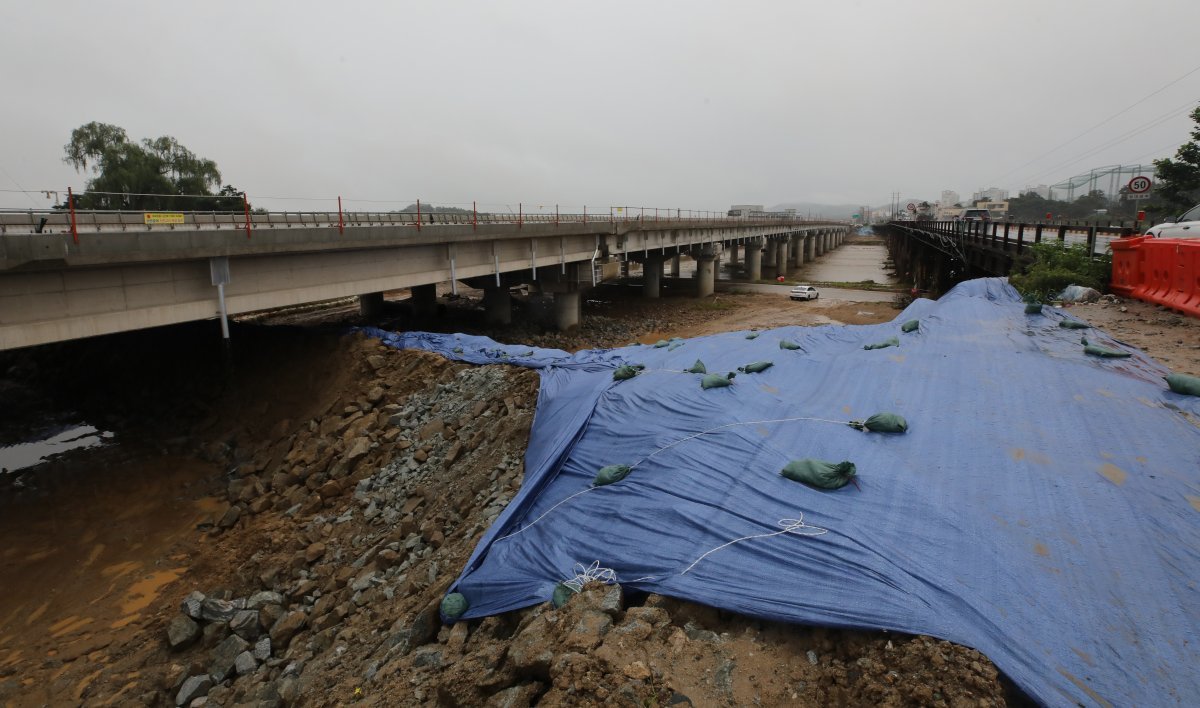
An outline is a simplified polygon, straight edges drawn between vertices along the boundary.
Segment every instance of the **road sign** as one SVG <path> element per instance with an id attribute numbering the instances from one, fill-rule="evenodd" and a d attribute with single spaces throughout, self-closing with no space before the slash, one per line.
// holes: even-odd
<path id="1" fill-rule="evenodd" d="M 144 212 L 144 225 L 161 224 L 185 224 L 185 215 L 180 212 Z"/>
<path id="2" fill-rule="evenodd" d="M 1143 200 L 1151 198 L 1152 194 L 1148 192 L 1136 193 L 1130 192 L 1125 195 L 1126 200 Z"/>
<path id="3" fill-rule="evenodd" d="M 917 211 L 917 208 L 915 203 L 908 203 L 906 207 L 908 211 L 913 212 Z"/>
<path id="4" fill-rule="evenodd" d="M 1129 192 L 1133 194 L 1144 194 L 1149 193 L 1153 185 L 1152 181 L 1148 177 L 1142 176 L 1137 176 L 1130 180 L 1128 187 Z"/>

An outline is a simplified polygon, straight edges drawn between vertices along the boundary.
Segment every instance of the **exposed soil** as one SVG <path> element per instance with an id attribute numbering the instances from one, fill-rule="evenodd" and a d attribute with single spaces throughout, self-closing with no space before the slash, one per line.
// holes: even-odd
<path id="1" fill-rule="evenodd" d="M 589 587 L 558 610 L 548 604 L 479 621 L 439 627 L 436 606 L 481 536 L 521 485 L 523 455 L 537 397 L 537 373 L 503 366 L 469 367 L 427 353 L 391 351 L 361 336 L 343 336 L 315 325 L 353 321 L 356 311 L 347 305 L 331 311 L 295 311 L 277 316 L 307 328 L 241 325 L 233 370 L 223 368 L 210 325 L 104 338 L 12 355 L 0 362 L 35 410 L 70 409 L 116 433 L 120 444 L 70 455 L 0 482 L 0 573 L 0 706 L 80 705 L 173 705 L 188 687 L 209 706 L 339 705 L 357 701 L 370 705 L 1000 705 L 1022 702 L 982 654 L 927 637 L 770 624 L 659 596 L 624 596 L 612 586 Z M 587 306 L 581 331 L 563 335 L 532 326 L 491 333 L 467 297 L 447 306 L 461 312 L 450 328 L 568 349 L 788 324 L 887 321 L 896 315 L 887 303 L 792 303 L 770 295 L 720 295 L 710 300 L 625 301 L 620 291 L 600 291 Z M 1092 304 L 1076 313 L 1128 340 L 1185 372 L 1198 373 L 1200 327 L 1150 306 L 1126 302 L 1127 311 Z M 221 678 L 204 691 L 193 678 L 212 674 Z M 180 605 L 194 590 L 204 594 L 186 612 Z"/>

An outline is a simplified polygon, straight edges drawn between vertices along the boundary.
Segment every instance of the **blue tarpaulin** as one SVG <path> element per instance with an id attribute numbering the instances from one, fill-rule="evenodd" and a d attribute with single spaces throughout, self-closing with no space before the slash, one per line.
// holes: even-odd
<path id="1" fill-rule="evenodd" d="M 1035 699 L 1050 705 L 1195 705 L 1200 691 L 1200 399 L 1169 392 L 1161 363 L 1097 330 L 1060 329 L 1063 310 L 1028 316 L 1017 293 L 1001 278 L 964 282 L 937 301 L 917 300 L 891 323 L 862 326 L 782 327 L 749 339 L 740 331 L 686 340 L 678 347 L 635 346 L 570 354 L 467 336 L 374 332 L 394 347 L 426 349 L 472 363 L 506 363 L 539 368 L 542 384 L 520 492 L 480 542 L 454 588 L 470 602 L 467 618 L 490 615 L 546 601 L 579 564 L 612 568 L 621 584 L 770 620 L 927 634 L 979 649 Z M 831 491 L 814 489 L 779 475 L 789 461 L 804 458 L 855 462 L 858 484 Z M 682 372 L 700 358 L 711 372 L 729 372 L 757 360 L 775 363 L 763 373 L 738 375 L 730 387 L 702 391 L 699 375 Z M 880 412 L 897 412 L 909 421 L 907 434 L 864 433 L 844 423 Z M 633 466 L 628 476 L 612 485 L 592 487 L 598 469 L 615 463 Z M 1133 353 L 1127 360 L 1085 356 L 1080 334 L 1096 344 Z M 636 378 L 614 382 L 612 371 L 624 362 L 647 367 Z M 899 347 L 863 349 L 894 336 Z M 901 333 L 901 323 L 917 318 L 919 330 Z"/>

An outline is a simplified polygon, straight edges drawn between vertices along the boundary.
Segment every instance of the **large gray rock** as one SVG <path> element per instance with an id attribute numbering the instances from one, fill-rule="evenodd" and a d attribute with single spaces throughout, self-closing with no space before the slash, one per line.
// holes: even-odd
<path id="1" fill-rule="evenodd" d="M 229 622 L 230 629 L 233 633 L 248 641 L 253 642 L 260 636 L 259 615 L 257 610 L 246 609 L 237 611 Z"/>
<path id="2" fill-rule="evenodd" d="M 235 613 L 239 610 L 244 609 L 244 601 L 230 601 L 213 598 L 205 598 L 201 604 L 201 618 L 207 622 L 227 622 L 231 620 Z"/>
<path id="3" fill-rule="evenodd" d="M 272 649 L 271 640 L 269 636 L 263 636 L 255 644 L 252 652 L 255 659 L 261 662 L 265 662 L 270 658 Z"/>
<path id="4" fill-rule="evenodd" d="M 259 662 L 251 652 L 244 651 L 235 658 L 234 665 L 234 669 L 239 676 L 246 676 L 251 674 L 257 670 Z"/>
<path id="5" fill-rule="evenodd" d="M 215 682 L 222 682 L 233 674 L 234 666 L 238 655 L 244 652 L 250 647 L 249 643 L 236 635 L 231 635 L 219 643 L 213 652 L 209 672 Z"/>
<path id="6" fill-rule="evenodd" d="M 577 618 L 567 631 L 562 640 L 562 646 L 570 651 L 587 652 L 599 645 L 613 624 L 612 617 L 600 611 L 590 609 L 571 614 Z"/>
<path id="7" fill-rule="evenodd" d="M 518 635 L 511 643 L 508 652 L 508 660 L 512 667 L 520 672 L 548 679 L 550 663 L 559 644 L 555 636 L 555 624 L 551 622 L 548 612 L 534 618 Z"/>
<path id="8" fill-rule="evenodd" d="M 197 591 L 193 591 L 181 602 L 181 612 L 189 617 L 193 619 L 201 619 L 201 610 L 203 601 L 206 599 L 204 594 Z"/>
<path id="9" fill-rule="evenodd" d="M 280 593 L 269 591 L 262 591 L 256 593 L 249 598 L 246 605 L 247 609 L 258 610 L 267 605 L 284 605 L 285 599 Z"/>
<path id="10" fill-rule="evenodd" d="M 168 643 L 171 649 L 176 650 L 181 649 L 191 644 L 200 637 L 201 631 L 200 627 L 193 619 L 186 615 L 180 614 L 173 618 L 167 627 Z"/>
<path id="11" fill-rule="evenodd" d="M 490 696 L 485 704 L 485 708 L 528 708 L 533 705 L 538 696 L 544 691 L 545 685 L 538 682 L 534 682 L 510 687 Z"/>
<path id="12" fill-rule="evenodd" d="M 190 677 L 185 680 L 176 696 L 175 703 L 176 706 L 185 706 L 189 705 L 196 699 L 205 696 L 215 683 L 209 675 L 205 674 Z"/>
<path id="13" fill-rule="evenodd" d="M 586 609 L 599 611 L 614 617 L 623 610 L 623 599 L 621 586 L 614 584 L 589 584 L 567 601 L 573 609 Z"/>

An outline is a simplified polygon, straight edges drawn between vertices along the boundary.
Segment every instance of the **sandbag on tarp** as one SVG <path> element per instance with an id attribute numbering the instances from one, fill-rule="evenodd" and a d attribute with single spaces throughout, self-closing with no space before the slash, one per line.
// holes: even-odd
<path id="1" fill-rule="evenodd" d="M 822 489 L 838 489 L 849 483 L 856 473 L 856 467 L 853 462 L 845 461 L 837 463 L 808 458 L 789 462 L 779 474 L 789 479 Z"/>
<path id="2" fill-rule="evenodd" d="M 864 421 L 850 421 L 851 427 L 872 432 L 905 433 L 908 428 L 907 422 L 904 417 L 894 413 L 876 413 Z"/>
<path id="3" fill-rule="evenodd" d="M 1025 314 L 1042 314 L 1042 310 L 1043 306 L 1041 303 L 1026 303 L 1024 310 Z"/>
<path id="4" fill-rule="evenodd" d="M 756 331 L 752 331 L 745 336 L 745 339 L 750 340 L 756 339 L 760 334 L 760 333 Z"/>
<path id="5" fill-rule="evenodd" d="M 1059 320 L 1058 327 L 1066 329 L 1088 329 L 1092 326 L 1084 322 L 1078 320 L 1068 319 Z"/>
<path id="6" fill-rule="evenodd" d="M 757 361 L 737 368 L 739 372 L 748 373 L 760 373 L 773 366 L 773 362 L 769 361 Z"/>
<path id="7" fill-rule="evenodd" d="M 538 369 L 540 385 L 520 489 L 481 539 L 450 589 L 470 601 L 463 618 L 476 619 L 546 602 L 578 564 L 599 561 L 626 590 L 670 596 L 766 620 L 930 635 L 974 647 L 1041 705 L 1179 706 L 1200 694 L 1200 667 L 1195 660 L 1200 614 L 1194 583 L 1200 576 L 1200 467 L 1195 463 L 1200 444 L 1200 398 L 1167 391 L 1168 368 L 1131 347 L 1132 358 L 1101 363 L 1082 355 L 1076 337 L 1062 335 L 1055 312 L 1040 325 L 1025 316 L 1020 298 L 1002 278 L 964 282 L 937 300 L 917 299 L 890 323 L 856 326 L 781 327 L 745 341 L 745 330 L 691 339 L 676 352 L 646 347 L 567 352 L 508 345 L 465 335 L 372 332 L 390 346 L 429 350 L 474 363 L 498 363 L 497 348 L 513 354 L 504 362 Z M 783 466 L 800 459 L 851 460 L 866 481 L 859 489 L 819 490 L 780 476 Z M 700 390 L 696 375 L 676 375 L 700 357 L 713 372 L 778 355 L 780 338 L 804 342 L 805 356 L 777 356 L 772 370 L 721 390 Z M 938 324 L 904 340 L 904 356 L 855 354 L 856 347 L 897 334 L 902 323 L 917 318 Z M 910 427 L 903 435 L 865 434 L 844 423 L 882 410 L 905 416 Z M 629 478 L 593 488 L 597 470 L 616 461 L 634 466 Z M 634 360 L 648 372 L 614 386 L 612 369 Z"/>
<path id="8" fill-rule="evenodd" d="M 621 381 L 631 379 L 638 375 L 644 369 L 644 365 L 623 365 L 615 369 L 611 377 L 617 381 Z"/>
<path id="9" fill-rule="evenodd" d="M 863 350 L 874 350 L 892 347 L 898 347 L 900 344 L 898 338 L 894 337 L 889 338 L 879 342 L 863 346 Z"/>
<path id="10" fill-rule="evenodd" d="M 701 385 L 702 389 L 720 388 L 730 386 L 736 374 L 734 372 L 730 372 L 724 375 L 718 374 L 709 374 L 704 376 L 701 380 Z"/>
<path id="11" fill-rule="evenodd" d="M 469 608 L 469 604 L 465 596 L 460 593 L 449 593 L 443 599 L 440 604 L 440 610 L 442 615 L 451 620 L 455 620 L 462 616 Z"/>
<path id="12" fill-rule="evenodd" d="M 1080 341 L 1084 346 L 1084 352 L 1089 355 L 1104 358 L 1127 358 L 1131 356 L 1130 353 L 1101 346 L 1090 343 L 1085 337 Z"/>
<path id="13" fill-rule="evenodd" d="M 631 469 L 628 465 L 618 464 L 606 466 L 600 469 L 593 481 L 593 486 L 603 486 L 617 482 L 622 480 L 630 473 Z"/>
<path id="14" fill-rule="evenodd" d="M 779 349 L 790 350 L 798 350 L 802 348 L 799 344 L 786 340 L 780 340 L 779 345 Z"/>
<path id="15" fill-rule="evenodd" d="M 1193 396 L 1200 396 L 1200 377 L 1193 376 L 1175 373 L 1164 377 L 1170 390 L 1176 393 Z"/>
<path id="16" fill-rule="evenodd" d="M 707 368 L 701 360 L 697 359 L 693 365 L 684 371 L 689 373 L 700 374 L 707 374 Z"/>
<path id="17" fill-rule="evenodd" d="M 918 331 L 920 322 L 919 319 L 915 319 L 905 322 L 901 327 L 901 331 L 904 333 L 910 333 L 916 331 Z"/>

